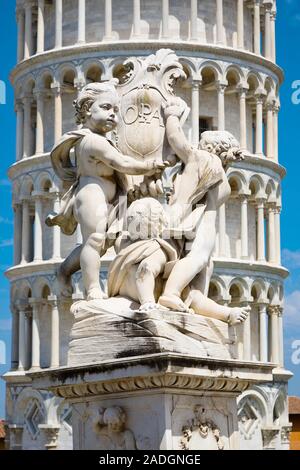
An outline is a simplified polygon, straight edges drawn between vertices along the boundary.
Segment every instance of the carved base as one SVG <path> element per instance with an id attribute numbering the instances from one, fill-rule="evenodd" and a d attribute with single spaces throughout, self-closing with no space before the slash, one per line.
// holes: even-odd
<path id="1" fill-rule="evenodd" d="M 30 374 L 35 388 L 51 390 L 58 397 L 64 397 L 73 407 L 73 437 L 75 449 L 136 449 L 149 450 L 204 449 L 239 449 L 239 442 L 236 397 L 249 386 L 254 383 L 272 380 L 272 366 L 260 364 L 240 363 L 236 361 L 196 357 L 171 353 L 162 353 L 107 361 L 97 364 L 40 371 Z"/>
<path id="2" fill-rule="evenodd" d="M 229 327 L 226 323 L 194 314 L 188 314 L 163 310 L 156 310 L 146 313 L 137 312 L 138 305 L 126 298 L 116 297 L 105 300 L 87 301 L 76 302 L 70 310 L 75 319 L 71 332 L 68 356 L 68 366 L 75 366 L 96 363 L 117 358 L 137 356 L 154 353 L 169 352 L 221 359 L 235 359 L 237 355 L 234 329 Z"/>

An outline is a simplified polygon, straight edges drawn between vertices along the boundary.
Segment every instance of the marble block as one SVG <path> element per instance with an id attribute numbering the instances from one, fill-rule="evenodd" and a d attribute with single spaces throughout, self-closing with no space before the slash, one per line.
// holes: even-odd
<path id="1" fill-rule="evenodd" d="M 74 316 L 74 323 L 71 331 L 68 355 L 68 366 L 98 363 L 102 361 L 126 357 L 139 356 L 146 354 L 165 352 L 172 352 L 203 357 L 212 357 L 218 359 L 233 359 L 237 357 L 234 329 L 222 322 L 195 314 L 189 314 L 164 310 L 156 310 L 145 313 L 138 312 L 138 305 L 127 299 L 118 297 L 105 300 L 83 301 L 75 303 L 71 308 L 71 312 Z"/>

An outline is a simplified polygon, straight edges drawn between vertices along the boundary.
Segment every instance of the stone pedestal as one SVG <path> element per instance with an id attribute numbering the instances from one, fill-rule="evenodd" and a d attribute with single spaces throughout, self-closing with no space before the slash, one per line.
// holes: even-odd
<path id="1" fill-rule="evenodd" d="M 31 376 L 36 387 L 50 390 L 55 394 L 68 400 L 73 409 L 73 437 L 75 449 L 139 449 L 148 450 L 209 449 L 239 449 L 239 442 L 236 397 L 251 384 L 264 381 L 270 381 L 272 377 L 270 366 L 200 358 L 172 353 L 155 354 L 103 362 L 102 364 L 58 369 L 32 373 Z"/>
<path id="2" fill-rule="evenodd" d="M 73 440 L 75 449 L 168 450 L 191 449 L 239 449 L 239 439 L 237 412 L 237 396 L 252 384 L 272 381 L 272 364 L 241 362 L 235 359 L 235 336 L 225 323 L 195 315 L 159 310 L 146 313 L 138 312 L 130 300 L 114 298 L 109 300 L 76 303 L 70 308 L 75 318 L 70 337 L 67 367 L 38 371 L 30 374 L 35 388 L 48 390 L 68 401 L 72 407 Z"/>

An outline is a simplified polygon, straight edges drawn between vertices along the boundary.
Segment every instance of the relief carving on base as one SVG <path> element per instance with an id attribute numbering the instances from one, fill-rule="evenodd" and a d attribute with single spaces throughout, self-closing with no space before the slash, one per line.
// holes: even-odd
<path id="1" fill-rule="evenodd" d="M 206 417 L 206 410 L 202 407 L 195 407 L 194 413 L 195 417 L 188 421 L 182 428 L 182 436 L 180 442 L 181 449 L 186 450 L 224 450 L 224 443 L 221 436 L 221 432 L 217 425 L 211 420 Z"/>
<path id="2" fill-rule="evenodd" d="M 119 406 L 112 406 L 114 407 L 102 408 L 99 409 L 99 414 L 94 424 L 95 433 L 99 436 L 100 444 L 100 448 L 104 450 L 136 450 L 136 442 L 135 437 L 132 431 L 126 428 L 126 421 L 127 419 L 125 411 Z"/>

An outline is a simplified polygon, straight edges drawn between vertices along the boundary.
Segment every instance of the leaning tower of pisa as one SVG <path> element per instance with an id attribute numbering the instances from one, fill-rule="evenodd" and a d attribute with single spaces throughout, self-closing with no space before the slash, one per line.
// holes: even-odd
<path id="1" fill-rule="evenodd" d="M 243 449 L 285 449 L 289 447 L 289 428 L 287 408 L 287 381 L 290 376 L 283 365 L 283 282 L 288 272 L 280 265 L 280 242 L 281 180 L 286 173 L 278 159 L 278 135 L 279 89 L 284 76 L 276 63 L 275 38 L 276 0 L 16 0 L 16 13 L 18 28 L 18 60 L 11 77 L 15 92 L 16 130 L 16 162 L 8 169 L 13 188 L 14 228 L 14 265 L 6 272 L 11 284 L 12 345 L 12 368 L 5 376 L 7 386 L 6 409 L 10 432 L 10 445 L 12 449 L 72 448 L 72 419 L 70 409 L 64 401 L 31 387 L 30 371 L 65 365 L 70 324 L 69 303 L 59 297 L 56 285 L 56 270 L 58 265 L 81 239 L 80 231 L 71 237 L 65 237 L 58 227 L 50 228 L 43 223 L 47 214 L 58 209 L 65 190 L 52 171 L 49 153 L 53 145 L 65 132 L 75 127 L 72 103 L 78 92 L 86 83 L 109 79 L 125 58 L 132 56 L 143 57 L 161 48 L 170 48 L 176 51 L 189 79 L 176 92 L 190 104 L 191 112 L 185 124 L 186 133 L 192 144 L 197 145 L 202 132 L 211 129 L 228 130 L 238 138 L 245 153 L 245 161 L 236 163 L 227 171 L 232 193 L 229 202 L 220 208 L 218 216 L 218 236 L 214 259 L 214 271 L 209 290 L 210 297 L 223 304 L 251 306 L 250 318 L 236 331 L 240 360 L 274 363 L 273 382 L 249 389 L 239 397 L 239 427 Z M 81 297 L 81 279 L 79 274 L 74 276 L 74 300 Z"/>

